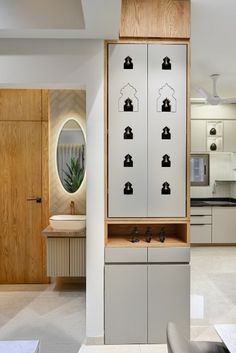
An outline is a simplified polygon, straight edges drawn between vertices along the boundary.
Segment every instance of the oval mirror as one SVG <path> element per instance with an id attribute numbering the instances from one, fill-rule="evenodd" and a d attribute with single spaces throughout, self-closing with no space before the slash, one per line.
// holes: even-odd
<path id="1" fill-rule="evenodd" d="M 57 167 L 58 175 L 63 186 L 66 191 L 70 193 L 75 193 L 80 187 L 83 181 L 85 173 L 85 139 L 83 131 L 81 127 L 77 121 L 72 118 L 65 123 L 60 132 L 57 145 Z"/>

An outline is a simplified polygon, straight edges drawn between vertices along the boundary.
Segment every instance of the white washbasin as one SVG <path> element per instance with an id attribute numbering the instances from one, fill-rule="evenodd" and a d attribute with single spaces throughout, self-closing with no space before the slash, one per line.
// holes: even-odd
<path id="1" fill-rule="evenodd" d="M 53 229 L 64 230 L 81 230 L 85 228 L 86 222 L 86 215 L 53 215 L 55 216 L 51 216 L 49 220 L 50 224 L 50 225 Z"/>

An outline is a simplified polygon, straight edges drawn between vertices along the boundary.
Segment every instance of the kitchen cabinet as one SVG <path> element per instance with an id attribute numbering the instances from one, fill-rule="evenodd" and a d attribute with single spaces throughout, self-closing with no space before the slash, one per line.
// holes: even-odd
<path id="1" fill-rule="evenodd" d="M 206 120 L 191 120 L 191 151 L 192 153 L 199 152 L 206 152 L 207 148 L 206 135 Z"/>
<path id="2" fill-rule="evenodd" d="M 216 244 L 231 244 L 236 243 L 236 208 L 234 207 L 213 207 L 212 210 L 212 242 Z"/>
<path id="3" fill-rule="evenodd" d="M 150 44 L 109 44 L 108 73 L 108 217 L 186 217 L 186 212 L 186 70 L 186 64 L 187 52 L 186 45 Z"/>
<path id="4" fill-rule="evenodd" d="M 212 241 L 212 208 L 210 207 L 191 207 L 191 218 L 190 222 L 191 226 L 190 228 L 191 244 L 210 244 Z"/>
<path id="5" fill-rule="evenodd" d="M 148 265 L 148 343 L 162 343 L 166 342 L 166 329 L 168 321 L 174 321 L 187 338 L 190 334 L 189 330 L 190 326 L 190 299 L 189 295 L 190 289 L 190 266 L 186 264 L 171 265 L 169 264 L 157 264 L 153 265 Z"/>
<path id="6" fill-rule="evenodd" d="M 53 277 L 82 277 L 86 276 L 86 267 L 85 269 L 86 261 L 85 255 L 86 251 L 86 238 L 82 237 L 78 238 L 48 237 L 47 240 L 47 275 Z"/>
<path id="7" fill-rule="evenodd" d="M 113 264 L 105 265 L 105 344 L 124 344 L 147 343 L 147 266 L 143 265 L 129 264 L 130 265 L 122 264 L 117 265 Z"/>
<path id="8" fill-rule="evenodd" d="M 235 139 L 236 133 L 236 120 L 225 120 L 224 123 L 224 151 L 227 152 L 236 152 L 236 137 Z"/>
<path id="9" fill-rule="evenodd" d="M 168 321 L 174 321 L 179 325 L 187 337 L 189 337 L 190 317 L 190 267 L 189 263 L 190 259 L 190 247 L 168 248 L 111 248 L 107 247 L 105 253 L 105 344 L 121 344 L 134 343 L 138 344 L 153 343 L 166 343 L 166 326 Z"/>
<path id="10" fill-rule="evenodd" d="M 200 152 L 236 152 L 236 141 L 235 137 L 236 131 L 236 120 L 218 120 L 214 121 L 200 120 L 191 120 L 191 153 Z M 211 129 L 215 129 L 216 131 L 215 135 L 210 134 Z M 212 145 L 215 144 L 215 147 Z M 215 150 L 212 148 L 216 148 Z"/>

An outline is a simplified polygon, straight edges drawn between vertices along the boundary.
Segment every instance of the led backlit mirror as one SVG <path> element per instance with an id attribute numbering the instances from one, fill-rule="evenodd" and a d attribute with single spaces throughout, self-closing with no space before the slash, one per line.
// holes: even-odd
<path id="1" fill-rule="evenodd" d="M 80 187 L 83 181 L 85 173 L 85 139 L 83 131 L 81 127 L 77 121 L 72 118 L 65 123 L 60 132 L 57 145 L 57 169 L 60 180 L 65 190 L 70 193 L 75 193 Z"/>

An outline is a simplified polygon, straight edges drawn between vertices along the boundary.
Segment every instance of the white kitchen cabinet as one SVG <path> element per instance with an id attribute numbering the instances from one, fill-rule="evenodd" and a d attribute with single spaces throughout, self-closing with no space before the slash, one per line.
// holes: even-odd
<path id="1" fill-rule="evenodd" d="M 162 217 L 184 217 L 186 213 L 185 207 L 186 193 L 186 54 L 186 45 L 162 45 L 150 44 L 148 47 L 148 216 L 153 217 L 157 216 Z M 161 63 L 165 57 L 171 58 L 171 70 L 163 70 Z M 167 127 L 171 134 L 170 139 L 162 139 L 163 130 Z M 162 162 L 167 155 L 170 161 L 170 166 L 164 168 Z M 170 105 L 169 110 L 164 110 L 165 102 Z M 165 192 L 169 190 L 169 193 Z"/>
<path id="2" fill-rule="evenodd" d="M 186 217 L 186 70 L 187 50 L 186 45 L 150 44 L 110 44 L 109 49 L 108 74 L 108 217 Z"/>
<path id="3" fill-rule="evenodd" d="M 191 223 L 190 232 L 191 244 L 208 244 L 212 243 L 212 208 L 210 207 L 191 207 L 191 214 L 190 225 Z"/>
<path id="4" fill-rule="evenodd" d="M 207 143 L 206 139 L 207 133 L 206 128 L 207 130 L 207 121 L 205 120 L 191 120 L 191 153 L 202 152 L 206 152 L 207 148 Z"/>
<path id="5" fill-rule="evenodd" d="M 236 120 L 225 120 L 224 123 L 224 151 L 227 152 L 236 152 Z"/>
<path id="6" fill-rule="evenodd" d="M 234 207 L 213 207 L 212 210 L 212 243 L 219 244 L 231 244 L 236 243 L 236 208 Z"/>

